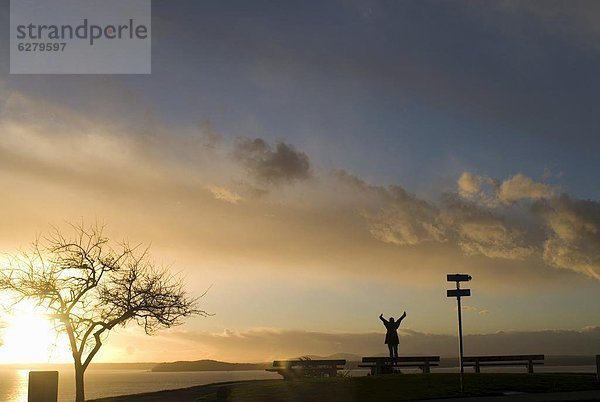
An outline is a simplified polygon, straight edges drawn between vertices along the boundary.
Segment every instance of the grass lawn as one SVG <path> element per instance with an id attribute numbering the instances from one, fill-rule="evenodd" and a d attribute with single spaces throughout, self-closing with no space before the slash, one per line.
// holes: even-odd
<path id="1" fill-rule="evenodd" d="M 458 374 L 398 374 L 373 377 L 306 379 L 293 381 L 271 380 L 249 381 L 208 385 L 178 390 L 121 397 L 97 399 L 98 402 L 179 401 L 216 401 L 221 400 L 236 401 L 395 401 L 453 397 L 460 396 Z M 465 377 L 465 396 L 499 395 L 507 391 L 535 393 L 600 389 L 593 374 L 509 374 L 487 373 L 476 374 L 468 373 Z"/>

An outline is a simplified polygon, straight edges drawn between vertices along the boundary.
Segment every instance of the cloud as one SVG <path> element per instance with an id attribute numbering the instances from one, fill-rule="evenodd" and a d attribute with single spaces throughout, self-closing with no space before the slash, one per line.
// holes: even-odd
<path id="1" fill-rule="evenodd" d="M 213 186 L 207 186 L 206 188 L 211 192 L 215 199 L 221 200 L 233 204 L 237 204 L 243 199 L 240 195 L 233 191 L 227 188 L 219 186 Z"/>
<path id="2" fill-rule="evenodd" d="M 483 205 L 493 207 L 499 204 L 508 205 L 523 200 L 536 200 L 553 197 L 555 193 L 554 189 L 549 185 L 535 181 L 519 172 L 511 177 L 503 181 L 489 177 L 476 175 L 469 172 L 463 172 L 457 182 L 458 193 L 462 198 L 474 201 Z"/>
<path id="3" fill-rule="evenodd" d="M 542 255 L 543 261 L 551 266 L 584 274 L 595 279 L 600 279 L 600 203 L 595 201 L 575 200 L 565 194 L 557 195 L 555 189 L 546 184 L 537 182 L 520 173 L 502 181 L 465 172 L 461 176 L 457 182 L 458 192 L 462 200 L 472 200 L 469 206 L 466 201 L 454 200 L 463 204 L 462 208 L 454 206 L 447 208 L 452 220 L 460 210 L 458 222 L 452 222 L 458 229 L 463 250 L 470 254 L 480 253 L 489 257 L 504 256 L 508 258 L 521 259 L 532 255 L 539 249 Z M 525 216 L 525 229 L 534 235 L 540 226 L 546 234 L 540 242 L 535 241 L 535 236 L 528 236 L 519 229 L 508 227 L 495 211 L 501 211 L 501 207 L 515 204 L 523 200 L 533 201 L 532 209 L 523 209 L 519 212 Z M 482 190 L 484 184 L 491 185 L 492 192 Z M 475 214 L 467 211 L 481 211 Z"/>
<path id="4" fill-rule="evenodd" d="M 597 240 L 593 225 L 582 232 L 568 213 L 530 213 L 530 202 L 500 203 L 497 190 L 506 182 L 512 198 L 524 197 L 540 205 L 556 198 L 538 198 L 537 184 L 516 175 L 503 182 L 466 172 L 459 179 L 458 194 L 427 201 L 399 185 L 377 186 L 342 170 L 331 176 L 319 174 L 312 180 L 299 179 L 312 174 L 307 156 L 286 144 L 270 145 L 260 139 L 237 142 L 209 141 L 193 127 L 169 128 L 155 123 L 150 132 L 131 131 L 121 123 L 97 121 L 54 105 L 41 105 L 35 100 L 12 92 L 1 115 L 0 171 L 4 192 L 0 200 L 6 231 L 0 231 L 0 244 L 14 246 L 28 242 L 34 233 L 47 230 L 46 225 L 84 218 L 105 220 L 118 234 L 161 245 L 178 258 L 194 260 L 200 252 L 205 263 L 234 270 L 243 263 L 266 270 L 310 271 L 315 275 L 366 275 L 365 266 L 376 265 L 367 274 L 375 278 L 409 274 L 423 285 L 444 268 L 459 267 L 476 271 L 479 261 L 472 257 L 486 257 L 490 278 L 518 266 L 513 262 L 528 259 L 528 275 L 553 279 L 569 271 L 592 276 L 597 272 Z M 247 181 L 247 171 L 229 157 L 241 149 L 249 164 L 255 166 L 256 185 Z M 266 181 L 256 174 L 270 174 L 272 183 L 298 182 L 282 191 L 278 186 L 269 187 L 269 193 L 259 188 Z M 481 202 L 476 195 L 484 190 L 494 202 Z M 583 222 L 588 222 L 587 213 L 574 213 Z M 580 235 L 568 235 L 569 226 Z M 307 164 L 280 161 L 304 160 Z"/>
<path id="5" fill-rule="evenodd" d="M 378 212 L 373 214 L 365 213 L 368 223 L 370 233 L 377 239 L 384 242 L 402 246 L 407 245 L 416 245 L 424 242 L 435 241 L 440 242 L 445 240 L 444 229 L 435 222 L 435 213 L 432 213 L 429 209 L 410 202 L 397 202 L 383 208 Z"/>
<path id="6" fill-rule="evenodd" d="M 548 263 L 559 268 L 573 270 L 600 280 L 600 203 L 595 201 L 574 200 L 565 195 L 539 203 L 536 207 L 536 211 L 540 213 L 546 224 L 548 237 L 544 244 L 543 258 Z"/>
<path id="7" fill-rule="evenodd" d="M 260 181 L 272 184 L 278 184 L 289 183 L 300 180 L 305 180 L 311 176 L 309 158 L 305 153 L 296 150 L 292 145 L 282 142 L 278 142 L 274 147 L 264 140 L 259 138 L 253 139 L 243 139 L 239 140 L 235 147 L 234 156 L 245 166 L 249 173 Z"/>
<path id="8" fill-rule="evenodd" d="M 463 223 L 458 226 L 458 230 L 461 240 L 459 244 L 465 253 L 471 255 L 475 255 L 480 254 L 492 258 L 522 259 L 532 254 L 532 249 L 527 247 L 522 247 L 519 245 L 522 238 L 522 234 L 512 229 L 508 228 L 500 222 L 478 222 L 476 223 Z"/>
<path id="9" fill-rule="evenodd" d="M 475 175 L 468 172 L 463 172 L 457 182 L 459 195 L 466 199 L 477 200 L 487 205 L 491 205 L 495 203 L 495 195 L 498 190 L 499 185 L 498 181 L 488 177 Z"/>
<path id="10" fill-rule="evenodd" d="M 385 187 L 370 185 L 363 180 L 344 171 L 338 171 L 337 178 L 350 187 L 372 198 L 361 212 L 373 237 L 383 242 L 400 246 L 413 246 L 428 242 L 436 243 L 447 242 L 454 243 L 467 255 L 480 255 L 495 259 L 521 260 L 541 256 L 546 264 L 584 274 L 600 280 L 600 242 L 599 203 L 591 201 L 575 201 L 565 196 L 557 197 L 553 188 L 519 173 L 503 181 L 492 178 L 464 172 L 458 180 L 458 195 L 446 194 L 442 199 L 441 208 L 420 199 L 398 186 Z M 512 205 L 524 200 L 541 203 L 537 210 L 542 211 L 543 221 L 539 222 L 537 215 L 532 213 L 527 205 L 523 205 L 519 213 L 528 217 L 512 216 L 510 211 L 500 207 Z M 539 238 L 540 226 L 546 228 L 547 236 Z"/>
<path id="11" fill-rule="evenodd" d="M 372 197 L 377 206 L 376 208 L 365 209 L 362 213 L 367 222 L 369 232 L 377 239 L 384 242 L 402 246 L 411 245 L 417 245 L 424 242 L 445 242 L 445 235 L 443 226 L 438 221 L 438 213 L 437 209 L 425 201 L 418 198 L 399 186 L 389 186 L 388 188 L 370 185 L 361 179 L 342 170 L 337 172 L 337 178 L 351 188 Z"/>
<path id="12" fill-rule="evenodd" d="M 360 178 L 342 170 L 336 172 L 335 177 L 348 188 L 362 197 L 357 210 L 366 222 L 367 230 L 377 240 L 403 248 L 426 244 L 446 243 L 458 247 L 466 256 L 483 256 L 493 259 L 517 260 L 538 259 L 551 266 L 563 268 L 598 279 L 600 252 L 598 213 L 588 213 L 599 203 L 587 202 L 588 207 L 576 213 L 572 202 L 562 201 L 554 195 L 554 189 L 542 183 L 538 183 L 523 174 L 517 174 L 503 181 L 466 172 L 458 180 L 458 194 L 443 194 L 439 206 L 418 198 L 399 186 L 384 187 L 369 184 Z M 553 205 L 554 209 L 546 207 L 541 222 L 538 213 L 532 213 L 531 203 L 514 205 L 522 200 Z"/>
<path id="13" fill-rule="evenodd" d="M 501 183 L 497 196 L 499 201 L 506 204 L 513 203 L 522 199 L 538 200 L 545 198 L 551 198 L 554 194 L 554 190 L 548 185 L 534 181 L 530 178 L 520 173 L 519 173 Z"/>
<path id="14" fill-rule="evenodd" d="M 370 197 L 361 213 L 366 220 L 369 232 L 378 240 L 399 246 L 413 246 L 428 242 L 441 243 L 451 240 L 467 255 L 483 255 L 490 258 L 523 259 L 533 254 L 533 247 L 524 244 L 524 234 L 500 216 L 482 208 L 475 203 L 466 201 L 459 197 L 448 195 L 444 197 L 441 208 L 410 194 L 400 186 L 383 187 L 370 185 L 361 179 L 344 171 L 338 171 L 337 178 L 350 187 Z M 461 192 L 471 194 L 480 194 L 484 183 L 493 183 L 493 179 L 488 179 L 464 173 L 459 181 Z"/>
<path id="15" fill-rule="evenodd" d="M 534 252 L 533 248 L 525 243 L 524 234 L 518 229 L 514 227 L 505 219 L 499 215 L 481 207 L 476 204 L 451 195 L 445 195 L 444 200 L 443 220 L 448 227 L 452 228 L 457 237 L 458 245 L 467 255 L 482 255 L 492 258 L 521 259 L 528 257 Z"/>

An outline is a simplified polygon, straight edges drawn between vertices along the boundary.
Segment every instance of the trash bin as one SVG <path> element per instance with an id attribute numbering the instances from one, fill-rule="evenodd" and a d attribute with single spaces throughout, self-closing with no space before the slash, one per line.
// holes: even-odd
<path id="1" fill-rule="evenodd" d="M 28 402 L 57 402 L 58 390 L 58 371 L 29 371 L 28 394 Z"/>

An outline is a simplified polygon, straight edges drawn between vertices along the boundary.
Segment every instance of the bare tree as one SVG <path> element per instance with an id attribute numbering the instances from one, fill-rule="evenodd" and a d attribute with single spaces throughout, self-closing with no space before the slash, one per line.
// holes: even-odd
<path id="1" fill-rule="evenodd" d="M 190 298 L 185 291 L 181 278 L 173 276 L 168 270 L 158 267 L 148 257 L 148 248 L 141 250 L 124 242 L 113 247 L 103 233 L 103 227 L 96 226 L 88 227 L 82 225 L 72 225 L 73 235 L 67 236 L 55 228 L 48 237 L 35 240 L 30 251 L 12 256 L 10 266 L 0 270 L 0 290 L 10 290 L 16 297 L 15 304 L 24 299 L 34 300 L 39 306 L 47 309 L 57 331 L 64 332 L 67 336 L 74 361 L 77 402 L 84 401 L 84 373 L 101 347 L 103 339 L 115 326 L 124 326 L 133 321 L 142 326 L 148 335 L 161 328 L 167 328 L 180 324 L 183 318 L 196 314 L 206 316 L 207 312 L 197 309 L 198 298 Z"/>

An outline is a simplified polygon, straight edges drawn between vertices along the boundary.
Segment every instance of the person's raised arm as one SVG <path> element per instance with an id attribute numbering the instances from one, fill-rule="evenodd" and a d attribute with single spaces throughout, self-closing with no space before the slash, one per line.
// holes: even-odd
<path id="1" fill-rule="evenodd" d="M 389 323 L 388 322 L 383 316 L 383 312 L 379 317 L 381 321 L 385 324 Z"/>
<path id="2" fill-rule="evenodd" d="M 399 318 L 399 322 L 401 322 L 406 316 L 407 315 L 405 311 L 402 316 Z"/>

